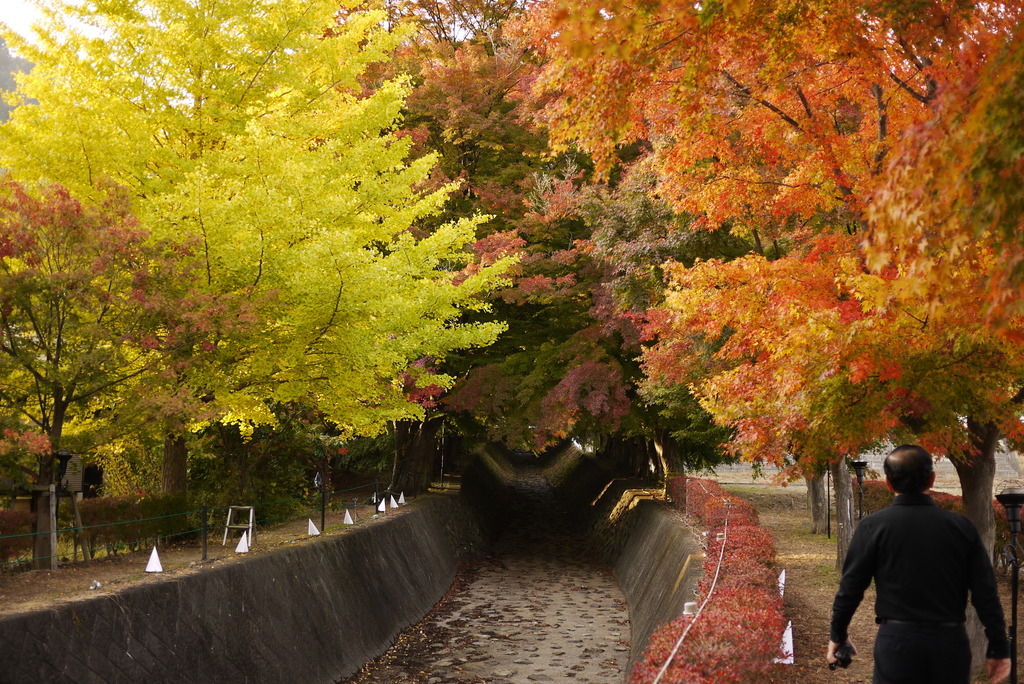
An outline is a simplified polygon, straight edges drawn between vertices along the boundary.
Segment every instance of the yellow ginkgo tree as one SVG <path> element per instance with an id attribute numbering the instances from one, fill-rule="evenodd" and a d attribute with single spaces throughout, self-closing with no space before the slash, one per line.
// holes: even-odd
<path id="1" fill-rule="evenodd" d="M 257 314 L 245 333 L 219 338 L 210 360 L 152 382 L 176 382 L 218 409 L 219 418 L 244 425 L 273 420 L 267 401 L 311 400 L 347 434 L 371 434 L 392 420 L 417 416 L 423 410 L 402 392 L 417 361 L 492 342 L 502 329 L 500 322 L 465 323 L 463 313 L 485 307 L 481 295 L 501 279 L 506 263 L 466 269 L 477 220 L 465 220 L 417 231 L 423 219 L 437 212 L 452 188 L 424 191 L 434 158 L 410 159 L 410 141 L 396 130 L 410 85 L 402 78 L 373 83 L 367 71 L 410 35 L 387 22 L 384 14 L 329 0 L 42 0 L 44 15 L 29 42 L 6 30 L 3 37 L 36 66 L 19 80 L 12 117 L 0 129 L 0 165 L 21 183 L 60 183 L 78 198 L 100 197 L 98 188 L 112 182 L 128 189 L 138 220 L 154 239 L 180 240 L 197 254 L 202 289 L 209 294 L 245 295 Z M 164 417 L 167 435 L 183 429 L 195 417 L 180 410 Z M 443 387 L 451 380 L 441 375 L 430 382 Z"/>

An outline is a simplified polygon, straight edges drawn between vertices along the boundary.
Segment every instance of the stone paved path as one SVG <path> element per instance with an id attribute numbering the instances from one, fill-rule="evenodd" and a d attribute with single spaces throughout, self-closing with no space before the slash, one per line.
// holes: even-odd
<path id="1" fill-rule="evenodd" d="M 626 602 L 612 574 L 587 548 L 542 478 L 527 473 L 517 486 L 518 502 L 491 556 L 463 573 L 449 597 L 425 620 L 403 634 L 390 652 L 348 681 L 352 683 L 423 684 L 461 683 L 530 684 L 536 682 L 581 682 L 615 684 L 625 681 L 630 647 L 630 629 Z"/>

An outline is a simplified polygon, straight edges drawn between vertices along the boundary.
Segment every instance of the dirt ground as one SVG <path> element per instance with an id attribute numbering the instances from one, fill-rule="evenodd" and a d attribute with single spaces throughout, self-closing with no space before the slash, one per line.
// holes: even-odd
<path id="1" fill-rule="evenodd" d="M 798 682 L 805 684 L 870 683 L 872 672 L 871 655 L 876 628 L 871 610 L 874 600 L 872 588 L 867 595 L 850 628 L 851 638 L 860 654 L 847 669 L 828 670 L 823 656 L 827 647 L 831 605 L 838 583 L 839 574 L 835 569 L 835 540 L 822 535 L 812 535 L 806 501 L 806 491 L 802 489 L 756 486 L 726 486 L 727 491 L 750 501 L 757 506 L 761 524 L 772 532 L 776 544 L 778 568 L 786 571 L 784 606 L 786 619 L 792 621 L 794 646 L 794 662 L 782 682 Z"/>

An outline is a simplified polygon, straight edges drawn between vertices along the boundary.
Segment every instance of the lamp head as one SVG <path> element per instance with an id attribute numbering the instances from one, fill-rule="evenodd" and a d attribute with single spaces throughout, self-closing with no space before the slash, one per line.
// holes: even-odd
<path id="1" fill-rule="evenodd" d="M 1021 530 L 1021 511 L 1024 506 L 1024 489 L 1017 486 L 1011 486 L 1003 489 L 996 497 L 997 501 L 1005 508 L 1008 522 L 1011 534 L 1018 534 Z"/>
<path id="2" fill-rule="evenodd" d="M 72 457 L 72 453 L 65 449 L 60 449 L 54 454 L 54 458 L 58 461 L 58 470 L 56 479 L 59 483 L 63 479 L 67 469 L 68 464 Z"/>
<path id="3" fill-rule="evenodd" d="M 868 463 L 866 460 L 861 459 L 857 459 L 852 462 L 853 467 L 854 467 L 858 483 L 858 484 L 862 484 L 864 479 L 865 474 Z"/>

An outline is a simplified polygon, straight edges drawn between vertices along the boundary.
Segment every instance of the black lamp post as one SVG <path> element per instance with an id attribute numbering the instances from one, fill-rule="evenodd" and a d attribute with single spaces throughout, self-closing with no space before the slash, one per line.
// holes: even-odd
<path id="1" fill-rule="evenodd" d="M 321 522 L 320 531 L 325 532 L 326 500 L 327 489 L 325 479 L 321 475 L 319 469 L 314 480 L 314 484 L 320 489 L 321 501 Z"/>
<path id="2" fill-rule="evenodd" d="M 1011 569 L 1011 616 L 1009 630 L 1011 669 L 1010 674 L 1010 684 L 1017 684 L 1017 650 L 1016 645 L 1017 625 L 1018 588 L 1021 558 L 1021 548 L 1018 542 L 1018 535 L 1021 531 L 1021 511 L 1024 504 L 1024 490 L 1019 487 L 1008 487 L 995 496 L 998 502 L 1005 507 L 1011 539 L 1003 549 L 1004 556 Z"/>
<path id="3" fill-rule="evenodd" d="M 862 518 L 863 514 L 863 483 L 866 470 L 868 464 L 867 460 L 859 459 L 853 461 L 852 464 L 855 470 L 858 485 L 859 505 L 859 510 L 858 519 Z"/>

